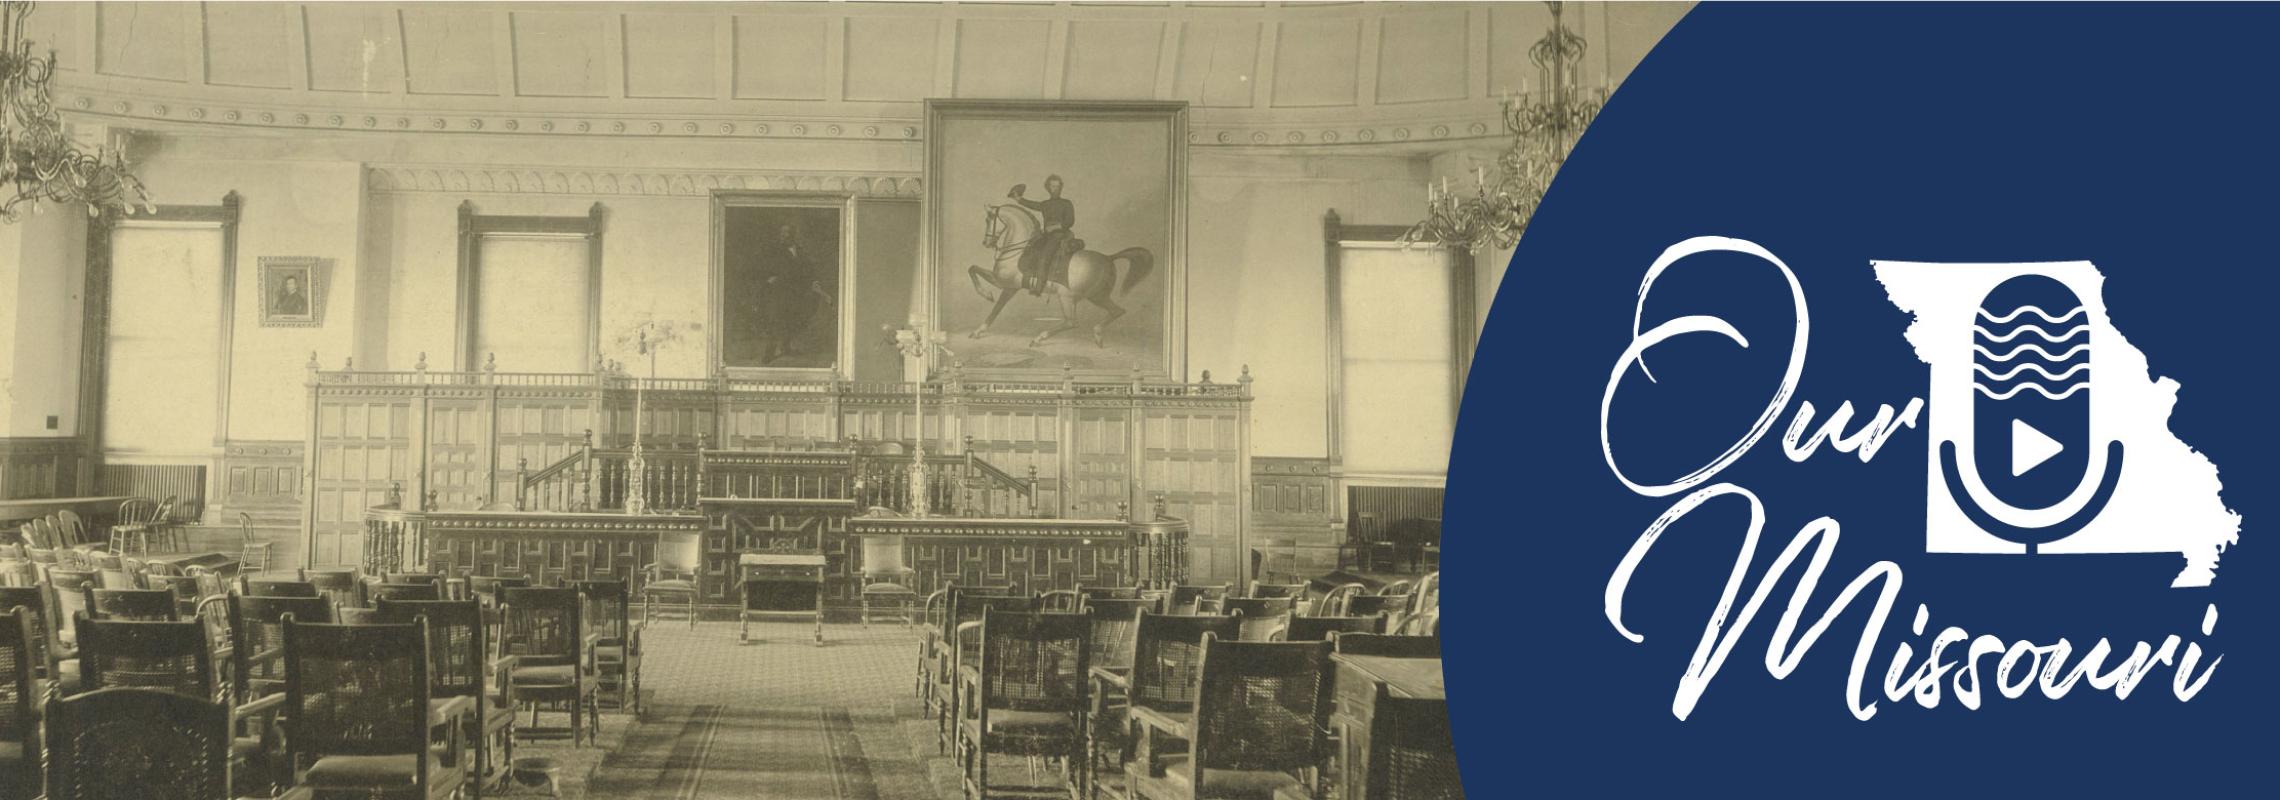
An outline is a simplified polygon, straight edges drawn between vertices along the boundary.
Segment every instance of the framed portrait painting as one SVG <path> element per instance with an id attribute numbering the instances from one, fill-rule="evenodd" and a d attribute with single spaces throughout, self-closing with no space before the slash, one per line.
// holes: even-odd
<path id="1" fill-rule="evenodd" d="M 989 101 L 929 100 L 927 104 L 927 318 L 969 372 L 1029 376 L 1058 375 L 1065 367 L 1084 374 L 1126 376 L 1136 369 L 1147 375 L 1184 379 L 1187 105 L 1180 102 Z"/>
<path id="2" fill-rule="evenodd" d="M 259 259 L 259 324 L 264 327 L 317 327 L 322 325 L 324 308 L 325 272 L 323 260 L 315 257 L 264 257 Z"/>
<path id="3" fill-rule="evenodd" d="M 852 271 L 854 198 L 851 193 L 744 191 L 714 192 L 711 285 L 711 360 L 732 375 L 821 377 L 844 372 L 851 356 Z"/>

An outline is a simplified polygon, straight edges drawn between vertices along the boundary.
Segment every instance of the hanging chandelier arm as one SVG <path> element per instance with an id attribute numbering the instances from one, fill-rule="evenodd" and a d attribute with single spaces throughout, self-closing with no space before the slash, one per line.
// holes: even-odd
<path id="1" fill-rule="evenodd" d="M 32 56 L 34 43 L 27 37 L 28 18 L 35 6 L 27 0 L 0 1 L 0 222 L 14 222 L 20 206 L 37 210 L 42 201 L 63 204 L 84 203 L 92 216 L 110 208 L 132 214 L 137 206 L 155 210 L 141 181 L 132 174 L 123 152 L 116 148 L 99 145 L 92 154 L 80 148 L 69 138 L 53 104 L 50 83 L 56 72 L 56 55 L 52 49 L 43 57 Z"/>

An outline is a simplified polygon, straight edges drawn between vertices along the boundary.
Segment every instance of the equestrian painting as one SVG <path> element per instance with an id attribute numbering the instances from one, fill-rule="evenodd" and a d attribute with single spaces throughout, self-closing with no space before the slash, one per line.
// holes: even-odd
<path id="1" fill-rule="evenodd" d="M 1001 373 L 1078 371 L 1171 374 L 1182 354 L 1175 319 L 1183 312 L 1182 207 L 1185 195 L 1185 106 L 1177 103 L 934 101 L 929 103 L 928 210 L 931 219 L 929 316 L 937 328 L 957 338 L 956 350 L 965 369 Z"/>
<path id="2" fill-rule="evenodd" d="M 1046 179 L 1051 198 L 1043 202 L 1028 200 L 1018 185 L 1007 195 L 1016 202 L 988 205 L 982 239 L 984 246 L 994 249 L 993 267 L 969 265 L 967 271 L 976 292 L 992 305 L 988 316 L 967 335 L 978 340 L 988 333 L 1008 304 L 1023 292 L 1041 296 L 1049 290 L 1060 314 L 1055 323 L 1036 334 L 1031 344 L 1038 345 L 1079 325 L 1075 312 L 1077 301 L 1089 303 L 1104 313 L 1091 326 L 1091 340 L 1096 347 L 1105 347 L 1106 327 L 1128 312 L 1114 299 L 1148 278 L 1154 269 L 1155 255 L 1145 247 L 1128 247 L 1108 255 L 1085 248 L 1084 241 L 1073 236 L 1073 204 L 1060 197 L 1062 182 L 1058 175 Z"/>

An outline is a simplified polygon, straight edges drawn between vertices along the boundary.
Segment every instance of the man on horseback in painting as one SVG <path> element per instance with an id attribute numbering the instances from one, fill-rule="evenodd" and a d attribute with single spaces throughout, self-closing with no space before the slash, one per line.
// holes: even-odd
<path id="1" fill-rule="evenodd" d="M 1070 201 L 1061 197 L 1063 180 L 1057 174 L 1048 176 L 1044 184 L 1050 198 L 1042 201 L 1034 201 L 1026 198 L 1026 184 L 1016 184 L 1008 194 L 1008 198 L 1041 215 L 1044 230 L 1027 247 L 1020 260 L 1024 288 L 1034 295 L 1041 294 L 1053 271 L 1065 269 L 1066 258 L 1073 249 L 1068 247 L 1073 239 L 1074 207 Z"/>

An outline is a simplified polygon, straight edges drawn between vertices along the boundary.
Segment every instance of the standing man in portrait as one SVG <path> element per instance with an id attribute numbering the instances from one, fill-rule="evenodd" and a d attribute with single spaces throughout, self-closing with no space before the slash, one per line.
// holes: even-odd
<path id="1" fill-rule="evenodd" d="M 1055 267 L 1063 257 L 1063 249 L 1073 238 L 1074 204 L 1061 196 L 1063 181 L 1058 174 L 1047 176 L 1045 187 L 1049 197 L 1041 202 L 1026 198 L 1026 184 L 1015 184 L 1007 196 L 1024 207 L 1039 213 L 1042 218 L 1043 230 L 1022 255 L 1020 267 L 1024 277 L 1024 287 L 1033 295 L 1041 294 Z"/>
<path id="2" fill-rule="evenodd" d="M 801 240 L 799 228 L 790 221 L 778 226 L 775 238 L 760 251 L 756 264 L 761 286 L 758 296 L 761 312 L 757 317 L 763 327 L 761 337 L 765 342 L 761 363 L 769 364 L 799 352 L 800 339 L 810 320 L 821 307 L 829 307 L 831 299 L 816 274 L 815 259 Z"/>
<path id="3" fill-rule="evenodd" d="M 297 276 L 287 275 L 282 278 L 278 290 L 273 297 L 271 303 L 270 314 L 277 317 L 303 317 L 309 314 L 308 298 L 303 291 L 300 280 Z"/>

